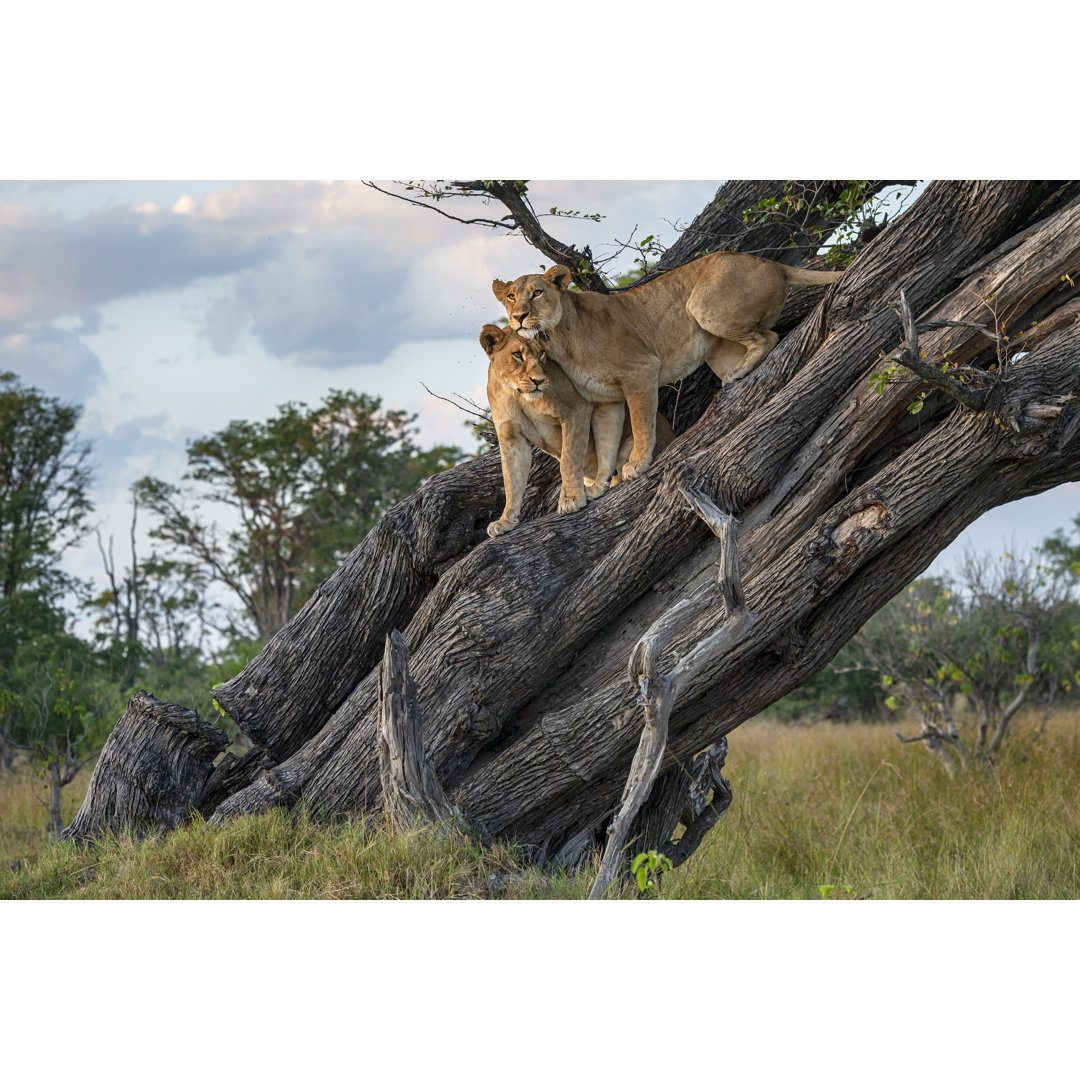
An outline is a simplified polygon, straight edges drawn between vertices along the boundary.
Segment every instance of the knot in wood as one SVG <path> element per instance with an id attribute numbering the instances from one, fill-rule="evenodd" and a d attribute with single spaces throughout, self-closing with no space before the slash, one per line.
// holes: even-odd
<path id="1" fill-rule="evenodd" d="M 829 582 L 841 579 L 867 538 L 888 528 L 891 512 L 882 501 L 874 501 L 850 513 L 830 528 L 826 526 L 819 535 L 807 544 L 805 550 L 808 555 L 824 563 L 824 573 L 815 589 L 815 596 L 822 595 Z"/>

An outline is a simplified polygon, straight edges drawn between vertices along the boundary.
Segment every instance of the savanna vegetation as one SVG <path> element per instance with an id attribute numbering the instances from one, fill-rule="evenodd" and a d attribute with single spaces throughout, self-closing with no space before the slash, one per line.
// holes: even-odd
<path id="1" fill-rule="evenodd" d="M 1080 708 L 1059 711 L 1044 730 L 1039 712 L 1022 713 L 994 766 L 953 780 L 934 758 L 897 741 L 892 725 L 755 719 L 731 735 L 727 769 L 734 792 L 732 806 L 692 859 L 660 879 L 661 896 L 672 899 L 947 899 L 1074 898 L 1080 895 L 1080 806 L 1072 795 L 1080 782 Z M 510 844 L 485 847 L 459 835 L 441 836 L 430 829 L 387 830 L 378 818 L 332 824 L 278 810 L 209 827 L 199 820 L 156 841 L 109 837 L 89 845 L 47 843 L 33 778 L 26 772 L 0 778 L 0 899 L 483 898 L 584 899 L 592 883 L 592 865 L 574 875 L 530 866 Z M 618 896 L 638 897 L 637 884 L 622 882 Z M 70 813 L 86 781 L 71 784 Z"/>

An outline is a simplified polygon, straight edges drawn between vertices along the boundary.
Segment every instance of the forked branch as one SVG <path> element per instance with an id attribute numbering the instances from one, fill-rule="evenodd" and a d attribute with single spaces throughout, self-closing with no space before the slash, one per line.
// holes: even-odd
<path id="1" fill-rule="evenodd" d="M 667 738 L 670 714 L 680 689 L 702 670 L 713 665 L 747 636 L 756 617 L 746 607 L 737 554 L 736 519 L 720 510 L 707 496 L 695 490 L 679 490 L 720 541 L 720 556 L 717 562 L 717 579 L 678 604 L 654 622 L 637 643 L 629 658 L 628 675 L 641 694 L 645 713 L 644 727 L 622 796 L 621 805 L 608 830 L 608 839 L 598 874 L 588 899 L 604 899 L 623 861 L 623 850 L 632 821 L 650 794 L 659 770 Z M 719 595 L 723 600 L 728 617 L 725 623 L 686 654 L 665 676 L 658 672 L 658 658 L 679 631 L 714 605 Z"/>
<path id="2" fill-rule="evenodd" d="M 948 395 L 966 407 L 976 411 L 982 410 L 987 403 L 988 391 L 973 390 L 921 358 L 918 337 L 918 328 L 903 290 L 901 288 L 899 302 L 893 306 L 896 311 L 904 333 L 904 342 L 893 355 L 896 361 L 917 375 L 925 382 L 941 389 Z M 924 329 L 955 325 L 969 326 L 997 341 L 997 337 L 981 325 L 968 322 L 946 322 L 929 323 Z"/>

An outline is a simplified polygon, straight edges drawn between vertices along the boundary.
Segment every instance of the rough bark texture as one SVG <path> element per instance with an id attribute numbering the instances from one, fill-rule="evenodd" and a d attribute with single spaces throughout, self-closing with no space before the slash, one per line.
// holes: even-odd
<path id="1" fill-rule="evenodd" d="M 383 808 L 388 819 L 398 826 L 405 826 L 419 819 L 440 826 L 449 826 L 455 816 L 424 752 L 422 734 L 422 723 L 416 699 L 416 689 L 408 670 L 407 653 L 400 634 L 395 630 L 387 637 L 380 674 L 378 746 Z"/>
<path id="2" fill-rule="evenodd" d="M 364 675 L 378 663 L 387 632 L 405 627 L 441 576 L 470 551 L 487 539 L 486 526 L 501 510 L 504 498 L 498 457 L 493 452 L 430 479 L 416 496 L 393 507 L 292 621 L 277 634 L 258 657 L 234 679 L 216 689 L 214 695 L 249 737 L 278 761 L 285 760 L 321 729 L 331 711 L 342 703 Z M 784 181 L 736 181 L 726 184 L 661 261 L 662 270 L 689 260 L 699 249 L 719 250 L 743 242 L 745 250 L 766 250 L 779 261 L 799 262 L 800 249 L 783 247 L 790 232 L 778 225 L 744 224 L 741 216 L 764 199 L 783 195 Z M 667 413 L 683 430 L 701 415 L 720 382 L 705 368 L 687 381 L 677 399 L 666 391 Z M 534 482 L 522 510 L 522 521 L 551 509 L 550 488 L 557 471 L 548 462 Z M 300 693 L 295 670 L 317 649 L 326 662 L 305 673 Z M 833 200 L 844 183 L 832 181 L 816 189 L 818 199 Z M 826 225 L 829 219 L 811 214 L 807 225 Z"/>
<path id="3" fill-rule="evenodd" d="M 820 670 L 867 619 L 986 509 L 1080 477 L 1080 322 L 1056 315 L 1076 294 L 1062 276 L 1080 273 L 1080 185 L 1052 182 L 937 182 L 861 253 L 847 273 L 751 376 L 719 392 L 700 416 L 688 407 L 679 436 L 642 479 L 620 486 L 575 516 L 546 515 L 558 470 L 536 470 L 519 529 L 492 541 L 483 530 L 501 509 L 503 493 L 495 451 L 438 476 L 390 512 L 300 613 L 245 670 L 214 694 L 267 757 L 225 761 L 233 787 L 215 811 L 217 819 L 305 801 L 334 815 L 370 810 L 382 804 L 378 751 L 379 661 L 387 633 L 398 627 L 408 650 L 428 756 L 448 797 L 471 825 L 491 836 L 514 836 L 540 859 L 574 860 L 591 852 L 616 808 L 643 728 L 642 702 L 626 674 L 630 650 L 652 623 L 703 587 L 721 545 L 679 494 L 692 486 L 739 520 L 739 560 L 752 629 L 736 646 L 688 677 L 669 715 L 667 751 L 653 791 L 638 817 L 643 835 L 670 825 L 684 794 L 673 772 L 692 772 L 703 750 Z M 902 353 L 905 337 L 896 309 L 902 289 L 917 322 L 1005 323 L 1011 340 L 1035 318 L 1053 326 L 1022 356 L 989 375 L 968 376 L 986 397 L 977 411 L 934 389 L 916 416 L 906 410 L 925 385 L 904 371 L 878 394 L 869 379 Z M 984 368 L 996 360 L 992 341 L 970 325 L 921 331 L 919 346 L 930 362 Z M 661 659 L 663 669 L 721 628 L 724 615 L 710 608 L 676 631 Z"/>
<path id="4" fill-rule="evenodd" d="M 228 739 L 217 727 L 199 720 L 194 711 L 160 701 L 145 691 L 136 691 L 104 747 L 83 804 L 61 838 L 86 839 L 109 830 L 116 831 L 130 829 L 138 833 L 165 831 L 184 823 L 202 803 L 204 786 L 212 771 L 214 760 L 228 744 Z"/>

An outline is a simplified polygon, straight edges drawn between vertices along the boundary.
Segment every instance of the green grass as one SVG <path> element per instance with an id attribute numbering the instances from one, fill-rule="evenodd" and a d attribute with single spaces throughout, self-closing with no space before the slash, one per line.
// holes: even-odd
<path id="1" fill-rule="evenodd" d="M 735 790 L 734 803 L 694 857 L 662 880 L 664 898 L 811 898 L 892 898 L 1080 898 L 1080 806 L 1074 798 L 1080 779 L 1080 710 L 1053 718 L 1042 739 L 1033 740 L 1031 727 L 1015 730 L 992 772 L 976 771 L 950 781 L 934 758 L 916 745 L 901 745 L 889 727 L 820 724 L 809 727 L 753 721 L 731 735 L 727 772 Z M 373 819 L 327 826 L 309 817 L 277 812 L 208 829 L 199 821 L 160 840 L 109 839 L 82 849 L 71 844 L 47 845 L 44 809 L 33 796 L 44 785 L 23 775 L 0 780 L 0 898 L 186 899 L 301 898 L 584 898 L 592 881 L 592 872 L 573 877 L 526 868 L 511 844 L 487 849 L 461 837 L 444 838 L 428 830 L 388 831 Z M 68 788 L 64 820 L 69 819 L 85 791 L 88 774 Z M 6 869 L 12 860 L 22 863 L 15 874 Z"/>
<path id="2" fill-rule="evenodd" d="M 0 899 L 380 899 L 573 898 L 585 896 L 589 882 L 520 868 L 509 845 L 486 849 L 463 837 L 440 837 L 430 829 L 388 830 L 372 819 L 325 826 L 308 815 L 276 811 L 257 817 L 235 819 L 220 827 L 206 827 L 200 820 L 161 839 L 138 843 L 128 837 L 110 838 L 86 847 L 63 843 L 29 860 L 0 886 Z"/>

